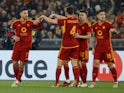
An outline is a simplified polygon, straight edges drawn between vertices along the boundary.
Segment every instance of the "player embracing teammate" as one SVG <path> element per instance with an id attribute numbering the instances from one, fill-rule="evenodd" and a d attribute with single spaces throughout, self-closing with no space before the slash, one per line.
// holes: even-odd
<path id="1" fill-rule="evenodd" d="M 59 85 L 59 78 L 61 73 L 61 69 L 63 65 L 68 63 L 69 60 L 71 60 L 73 72 L 74 73 L 75 81 L 76 82 L 75 85 L 76 87 L 79 86 L 79 73 L 78 60 L 79 44 L 78 39 L 73 36 L 76 32 L 77 34 L 78 24 L 78 18 L 76 18 L 75 14 L 74 16 L 74 11 L 73 7 L 69 6 L 70 7 L 65 8 L 65 16 L 61 16 L 61 15 L 54 14 L 49 17 L 47 17 L 43 15 L 40 17 L 42 18 L 48 22 L 51 23 L 61 25 L 63 29 L 62 32 L 63 34 L 61 47 L 58 55 L 58 61 L 56 71 L 56 79 L 54 85 L 51 87 L 58 87 Z M 52 19 L 52 17 L 54 18 L 55 17 L 59 18 L 57 19 Z"/>
<path id="2" fill-rule="evenodd" d="M 23 73 L 24 65 L 24 61 L 25 63 L 28 59 L 29 50 L 30 50 L 32 44 L 31 42 L 32 40 L 31 29 L 34 28 L 41 30 L 41 26 L 38 25 L 39 21 L 43 19 L 50 23 L 61 25 L 63 29 L 62 32 L 63 34 L 61 47 L 58 56 L 58 61 L 56 69 L 55 82 L 53 86 L 51 87 L 58 87 L 59 85 L 59 80 L 62 66 L 65 66 L 65 72 L 66 78 L 67 80 L 65 85 L 69 85 L 70 84 L 69 75 L 69 70 L 68 63 L 71 59 L 73 73 L 74 75 L 75 82 L 74 86 L 72 83 L 72 86 L 81 87 L 87 87 L 91 88 L 95 87 L 95 84 L 98 73 L 98 69 L 101 62 L 104 60 L 107 64 L 110 69 L 111 72 L 114 80 L 114 84 L 113 87 L 116 88 L 118 87 L 117 73 L 115 67 L 113 66 L 114 60 L 113 52 L 111 42 L 111 32 L 116 32 L 116 30 L 114 26 L 105 19 L 105 11 L 103 10 L 98 11 L 97 14 L 98 21 L 92 25 L 91 29 L 91 25 L 88 21 L 87 15 L 88 15 L 86 11 L 82 10 L 79 13 L 79 22 L 78 19 L 74 14 L 74 10 L 73 7 L 69 6 L 70 7 L 65 8 L 65 16 L 55 14 L 51 14 L 49 18 L 44 15 L 40 16 L 39 20 L 37 20 L 33 22 L 32 21 L 28 19 L 28 10 L 24 8 L 20 11 L 20 14 L 21 18 L 13 23 L 12 26 L 15 32 L 14 36 L 11 31 L 7 34 L 15 40 L 14 50 L 12 56 L 13 63 L 14 73 L 16 77 L 16 81 L 13 82 L 12 87 L 17 87 L 21 81 L 21 77 Z M 92 78 L 92 82 L 90 86 L 87 85 L 87 68 L 86 63 L 88 62 L 89 54 L 89 44 L 88 40 L 91 36 L 91 33 L 93 29 L 93 47 L 92 49 L 94 57 L 93 66 Z M 79 77 L 81 77 L 82 82 L 80 85 Z M 20 65 L 18 68 L 18 62 L 20 59 Z M 53 19 L 55 17 L 58 19 Z"/>
<path id="3" fill-rule="evenodd" d="M 62 46 L 61 46 L 58 58 L 58 62 L 56 72 L 56 76 L 55 85 L 54 83 L 53 87 L 58 87 L 59 85 L 59 77 L 61 73 L 61 69 L 62 65 L 65 65 L 66 69 L 65 70 L 65 75 L 68 76 L 68 80 L 70 81 L 68 74 L 69 76 L 68 62 L 70 59 L 72 62 L 73 69 L 74 75 L 75 83 L 69 86 L 86 87 L 93 88 L 95 85 L 96 79 L 98 74 L 98 70 L 100 63 L 104 60 L 108 65 L 112 74 L 114 81 L 113 89 L 118 87 L 117 73 L 115 67 L 113 66 L 114 60 L 113 52 L 111 42 L 111 32 L 117 32 L 115 28 L 110 22 L 106 21 L 105 15 L 105 11 L 103 10 L 99 10 L 96 15 L 98 19 L 98 21 L 91 26 L 87 19 L 87 12 L 85 11 L 80 11 L 79 14 L 79 22 L 77 27 L 76 24 L 77 19 L 73 16 L 75 15 L 71 13 L 71 16 L 66 15 L 66 17 L 60 16 L 62 15 L 52 14 L 50 17 L 50 18 L 43 15 L 44 16 L 40 16 L 48 22 L 61 25 L 64 29 L 63 31 Z M 88 40 L 91 36 L 91 33 L 93 29 L 93 47 L 92 49 L 94 57 L 93 66 L 92 78 L 92 82 L 91 85 L 88 86 L 86 81 L 87 77 L 87 68 L 86 64 L 88 61 L 88 57 L 89 47 Z M 70 8 L 72 9 L 71 7 L 67 7 L 65 13 L 70 13 Z M 63 83 L 63 87 L 64 86 L 71 84 L 67 82 L 67 79 L 66 82 Z M 81 77 L 82 83 L 81 85 L 79 82 L 79 76 Z M 57 19 L 51 19 L 55 17 L 59 18 Z M 78 44 L 77 42 L 78 39 Z M 74 20 L 75 18 L 75 22 Z M 71 36 L 71 40 L 70 38 Z"/>

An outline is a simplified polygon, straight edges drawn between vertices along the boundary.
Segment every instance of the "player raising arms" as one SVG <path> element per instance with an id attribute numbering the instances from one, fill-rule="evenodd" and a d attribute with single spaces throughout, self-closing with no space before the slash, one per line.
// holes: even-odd
<path id="1" fill-rule="evenodd" d="M 75 86 L 78 86 L 79 82 L 79 72 L 78 61 L 77 63 L 78 59 L 78 55 L 79 47 L 78 40 L 76 38 L 75 39 L 73 35 L 77 32 L 78 23 L 78 19 L 74 16 L 74 12 L 73 8 L 69 6 L 70 7 L 65 8 L 65 16 L 57 15 L 55 16 L 58 16 L 59 19 L 52 19 L 43 15 L 40 17 L 46 20 L 47 22 L 60 25 L 63 26 L 63 30 L 64 28 L 63 33 L 62 42 L 60 50 L 58 57 L 58 61 L 56 71 L 56 79 L 54 84 L 53 87 L 57 87 L 59 85 L 58 82 L 59 84 L 59 79 L 61 72 L 62 65 L 63 65 L 69 61 L 70 59 L 73 67 L 73 71 L 76 82 Z"/>
<path id="2" fill-rule="evenodd" d="M 80 72 L 80 76 L 82 80 L 82 85 L 81 83 L 80 87 L 87 87 L 86 78 L 87 80 L 87 68 L 86 64 L 88 61 L 89 56 L 88 58 L 89 52 L 89 44 L 88 40 L 91 36 L 91 30 L 92 32 L 91 25 L 88 21 L 87 16 L 88 15 L 87 11 L 83 10 L 82 9 L 79 13 L 79 26 L 78 33 L 75 33 L 74 36 L 75 38 L 79 38 L 79 59 L 78 63 L 79 61 Z"/>
<path id="3" fill-rule="evenodd" d="M 39 23 L 40 19 L 34 21 L 34 22 L 28 18 L 28 9 L 24 7 L 20 10 L 20 19 L 17 20 L 12 23 L 12 27 L 14 31 L 14 35 L 13 32 L 9 31 L 8 32 L 8 36 L 14 39 L 15 40 L 15 44 L 14 44 L 12 57 L 13 65 L 14 74 L 16 78 L 16 79 L 11 86 L 14 87 L 18 87 L 18 86 L 21 81 L 21 77 L 23 73 L 24 69 L 24 63 L 28 61 L 28 56 L 30 48 L 31 50 L 32 44 L 32 28 L 35 28 L 39 30 L 42 30 L 41 24 Z M 20 61 L 20 63 L 18 66 L 18 61 Z"/>
<path id="4" fill-rule="evenodd" d="M 115 27 L 109 22 L 105 19 L 105 11 L 103 10 L 101 10 L 97 12 L 97 16 L 98 20 L 97 22 L 93 24 L 92 28 L 93 28 L 94 35 L 92 51 L 94 55 L 93 67 L 92 78 L 92 82 L 90 86 L 87 87 L 92 88 L 94 87 L 96 82 L 96 78 L 98 74 L 98 69 L 100 65 L 100 61 L 101 62 L 104 60 L 107 64 L 112 74 L 114 81 L 114 83 L 113 88 L 117 88 L 118 86 L 117 73 L 115 67 L 113 66 L 114 60 L 113 51 L 111 41 L 111 32 L 112 32 L 116 31 Z"/>

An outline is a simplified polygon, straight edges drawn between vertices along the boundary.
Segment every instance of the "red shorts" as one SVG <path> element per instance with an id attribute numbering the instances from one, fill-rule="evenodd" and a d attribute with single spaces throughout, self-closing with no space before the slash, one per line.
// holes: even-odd
<path id="1" fill-rule="evenodd" d="M 94 60 L 96 59 L 100 60 L 101 63 L 103 60 L 108 63 L 109 62 L 110 62 L 114 63 L 114 59 L 113 50 L 111 48 L 99 49 L 97 48 L 95 49 Z"/>
<path id="2" fill-rule="evenodd" d="M 20 61 L 19 60 L 23 62 L 27 62 L 28 60 L 29 49 L 23 49 L 21 50 L 13 50 L 12 59 L 12 60 L 16 61 Z"/>
<path id="3" fill-rule="evenodd" d="M 79 50 L 79 60 L 83 61 L 88 62 L 89 56 L 89 50 L 87 49 L 83 50 Z"/>
<path id="4" fill-rule="evenodd" d="M 78 59 L 79 47 L 75 47 L 77 48 L 71 48 L 65 49 L 67 48 L 61 48 L 59 52 L 58 58 L 62 60 L 66 60 L 75 59 L 79 60 Z"/>
<path id="5" fill-rule="evenodd" d="M 86 40 L 81 40 L 79 44 L 79 60 L 82 61 L 88 62 L 89 56 L 89 48 L 88 41 Z"/>

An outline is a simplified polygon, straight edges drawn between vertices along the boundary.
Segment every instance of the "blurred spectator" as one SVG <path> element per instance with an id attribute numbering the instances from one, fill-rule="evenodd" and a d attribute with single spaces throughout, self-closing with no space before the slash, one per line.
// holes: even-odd
<path id="1" fill-rule="evenodd" d="M 56 6 L 54 5 L 57 5 L 53 2 L 50 2 L 47 9 L 47 15 L 50 15 L 52 11 L 54 11 Z"/>
<path id="2" fill-rule="evenodd" d="M 7 22 L 3 22 L 2 25 L 2 27 L 0 33 L 1 33 L 0 36 L 2 38 L 6 38 L 7 36 L 8 24 Z"/>
<path id="3" fill-rule="evenodd" d="M 23 0 L 24 5 L 25 5 L 29 4 L 30 0 Z"/>
<path id="4" fill-rule="evenodd" d="M 16 0 L 16 12 L 15 10 L 16 15 L 14 15 L 18 18 L 20 18 L 20 17 L 19 13 L 21 8 L 24 7 L 24 6 L 21 0 Z"/>
<path id="5" fill-rule="evenodd" d="M 32 42 L 33 40 L 32 45 L 32 50 L 35 50 L 39 48 L 39 43 L 40 43 L 42 38 L 41 33 L 42 32 L 35 29 L 32 30 L 32 37 L 33 35 L 32 39 L 33 38 Z M 35 9 L 31 9 L 30 12 L 30 16 L 32 19 L 33 20 L 37 19 L 38 14 L 36 10 Z"/>
<path id="6" fill-rule="evenodd" d="M 117 17 L 117 19 L 118 27 L 121 28 L 123 27 L 124 29 L 124 9 L 122 9 L 121 12 Z"/>
<path id="7" fill-rule="evenodd" d="M 35 29 L 32 31 L 33 40 L 32 45 L 32 49 L 35 50 L 39 48 L 39 44 L 41 41 L 42 37 L 41 36 L 41 32 Z"/>
<path id="8" fill-rule="evenodd" d="M 10 28 L 10 24 L 9 26 L 7 22 L 3 22 L 1 31 L 2 33 L 2 39 L 3 37 L 2 45 L 4 49 L 12 49 L 13 45 L 13 40 L 11 39 L 7 36 L 7 32 Z"/>
<path id="9" fill-rule="evenodd" d="M 63 8 L 62 0 L 58 0 L 57 2 L 56 0 L 56 13 L 62 15 L 64 15 L 64 10 L 63 12 L 64 6 Z"/>
<path id="10" fill-rule="evenodd" d="M 53 39 L 53 33 L 50 31 L 48 31 L 47 34 L 47 38 L 49 39 Z"/>
<path id="11" fill-rule="evenodd" d="M 5 22 L 9 21 L 8 20 L 7 16 L 7 12 L 4 10 L 2 10 L 1 14 L 0 21 Z"/>
<path id="12" fill-rule="evenodd" d="M 61 39 L 62 37 L 62 32 L 60 26 L 56 26 L 55 31 L 53 38 L 57 39 Z"/>
<path id="13" fill-rule="evenodd" d="M 47 29 L 46 31 L 45 29 L 41 31 L 41 37 L 43 38 L 47 38 Z"/>
<path id="14" fill-rule="evenodd" d="M 97 11 L 102 8 L 103 9 L 105 9 L 107 13 L 107 17 L 111 23 L 112 22 L 117 28 L 117 30 L 121 33 L 117 34 L 113 34 L 112 37 L 112 38 L 117 39 L 123 39 L 124 37 L 124 0 L 0 0 L 0 40 L 4 40 L 3 39 L 6 41 L 5 39 L 6 35 L 6 24 L 10 25 L 12 19 L 16 17 L 19 18 L 19 14 L 18 14 L 20 10 L 23 6 L 25 6 L 29 9 L 30 15 L 30 16 L 32 19 L 36 19 L 38 16 L 43 14 L 47 16 L 48 16 L 52 13 L 56 13 L 62 15 L 64 15 L 64 9 L 65 7 L 70 5 L 74 7 L 76 13 L 81 9 L 85 9 L 88 11 L 89 17 L 90 18 L 88 18 L 91 23 L 93 23 L 97 20 L 96 15 L 96 11 Z M 36 35 L 34 35 L 34 39 L 39 38 L 37 37 L 42 38 L 57 39 L 62 37 L 62 31 L 61 27 L 54 25 L 52 25 L 44 21 L 43 22 L 43 27 L 44 27 L 42 32 L 38 32 L 38 34 L 36 30 Z M 119 44 L 122 45 L 124 44 Z M 0 46 L 1 48 L 1 44 Z"/>
<path id="15" fill-rule="evenodd" d="M 36 18 L 37 11 L 35 9 L 31 9 L 33 10 L 30 10 L 30 16 L 32 19 L 33 20 L 37 19 Z"/>

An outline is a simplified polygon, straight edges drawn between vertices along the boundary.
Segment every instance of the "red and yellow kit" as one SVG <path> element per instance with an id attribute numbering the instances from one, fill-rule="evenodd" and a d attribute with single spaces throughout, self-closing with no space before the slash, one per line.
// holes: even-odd
<path id="1" fill-rule="evenodd" d="M 106 21 L 105 21 L 101 24 L 100 25 L 97 21 L 95 24 L 93 24 L 92 28 L 93 26 L 93 31 L 95 32 L 96 42 L 95 50 L 94 59 L 98 59 L 102 62 L 103 59 L 105 62 L 114 62 L 113 53 L 112 54 L 113 51 L 111 41 L 111 34 L 110 30 L 111 28 L 115 28 L 110 22 Z"/>
<path id="2" fill-rule="evenodd" d="M 13 49 L 14 51 L 13 52 L 12 59 L 15 60 L 27 61 L 28 57 L 28 55 L 29 51 L 32 46 L 32 28 L 35 28 L 39 30 L 42 30 L 42 26 L 40 24 L 36 25 L 34 25 L 32 20 L 27 20 L 24 22 L 19 21 L 21 20 L 17 20 L 13 22 L 12 27 L 14 30 L 15 35 L 19 37 L 20 39 L 20 41 L 16 42 L 15 43 Z M 9 32 L 8 33 L 9 37 L 12 37 L 13 33 Z"/>
<path id="3" fill-rule="evenodd" d="M 78 19 L 75 17 L 69 17 L 71 18 L 62 19 L 58 19 L 58 24 L 62 26 L 62 32 L 63 34 L 61 47 L 60 52 L 58 57 L 62 60 L 67 60 L 71 58 L 78 59 L 78 48 L 79 46 L 78 39 L 74 38 L 73 34 L 74 35 L 76 32 L 77 34 L 78 24 Z"/>
<path id="4" fill-rule="evenodd" d="M 84 39 L 80 38 L 79 41 L 79 60 L 81 60 L 87 62 L 89 57 L 88 55 L 89 51 L 89 48 L 88 39 Z M 87 33 L 91 33 L 92 30 L 91 25 L 89 22 L 85 22 L 83 23 L 79 23 L 78 33 L 81 35 L 87 35 Z"/>

